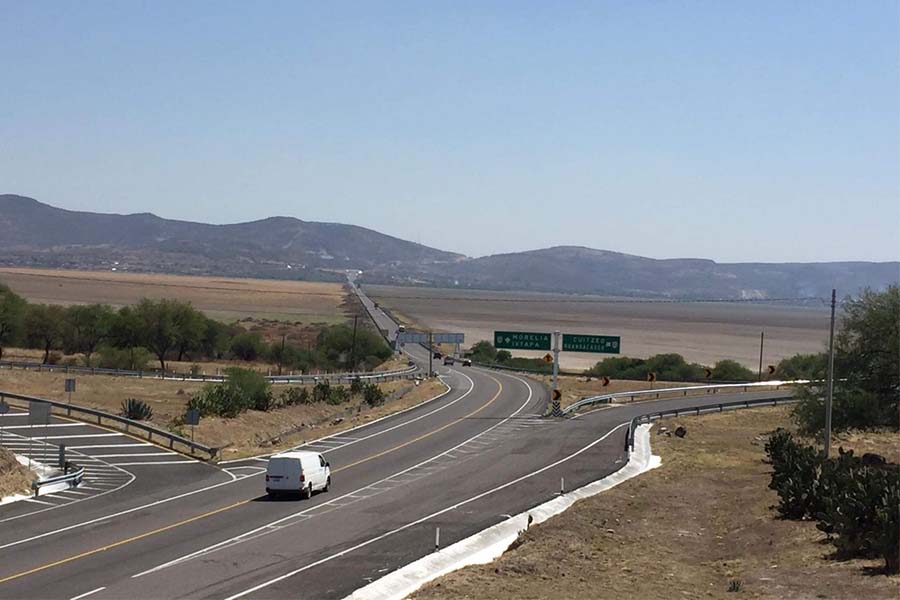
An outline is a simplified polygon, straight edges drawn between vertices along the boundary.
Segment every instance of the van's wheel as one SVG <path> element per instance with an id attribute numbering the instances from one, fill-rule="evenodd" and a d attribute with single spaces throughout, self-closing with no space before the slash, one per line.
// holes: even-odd
<path id="1" fill-rule="evenodd" d="M 313 490 L 311 482 L 308 487 L 304 489 L 303 496 L 306 499 L 310 499 L 313 494 Z"/>
<path id="2" fill-rule="evenodd" d="M 330 488 L 331 479 L 329 475 L 326 480 L 325 486 L 324 486 L 322 491 L 324 492 L 328 492 Z"/>

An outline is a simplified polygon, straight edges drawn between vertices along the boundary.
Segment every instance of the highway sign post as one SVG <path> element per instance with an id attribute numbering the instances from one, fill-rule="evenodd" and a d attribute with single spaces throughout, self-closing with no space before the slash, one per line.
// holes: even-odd
<path id="1" fill-rule="evenodd" d="M 65 381 L 65 391 L 68 395 L 68 403 L 71 404 L 71 395 L 76 389 L 76 380 L 73 378 L 66 378 Z"/>
<path id="2" fill-rule="evenodd" d="M 28 453 L 29 463 L 29 468 L 31 467 L 32 455 L 33 433 L 33 425 L 47 425 L 50 420 L 50 412 L 51 406 L 48 402 L 36 401 L 29 401 L 29 408 L 28 418 L 29 430 L 29 449 Z M 46 427 L 44 433 L 46 438 Z"/>
<path id="3" fill-rule="evenodd" d="M 199 424 L 200 418 L 200 414 L 199 410 L 193 409 L 186 411 L 184 419 L 185 424 L 191 425 L 191 441 L 194 442 L 194 430 L 195 426 Z M 193 453 L 193 447 L 192 450 Z"/>

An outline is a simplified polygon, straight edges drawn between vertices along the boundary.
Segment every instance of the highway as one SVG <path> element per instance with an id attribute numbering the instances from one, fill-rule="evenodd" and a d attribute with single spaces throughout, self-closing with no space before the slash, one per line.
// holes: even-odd
<path id="1" fill-rule="evenodd" d="M 332 463 L 333 485 L 329 492 L 315 494 L 311 500 L 289 499 L 269 500 L 264 493 L 264 457 L 220 464 L 134 466 L 136 480 L 122 488 L 78 504 L 25 515 L 14 505 L 0 507 L 0 598 L 340 598 L 375 579 L 433 551 L 435 527 L 440 527 L 444 547 L 557 495 L 562 477 L 570 490 L 617 470 L 624 462 L 625 427 L 633 416 L 665 408 L 694 405 L 702 400 L 690 397 L 600 409 L 570 420 L 543 419 L 547 392 L 540 384 L 517 375 L 472 368 L 439 368 L 440 375 L 450 389 L 445 395 L 407 411 L 312 444 Z M 710 402 L 738 398 L 784 396 L 785 391 L 715 396 Z M 408 349 L 420 361 L 427 357 L 424 348 Z"/>

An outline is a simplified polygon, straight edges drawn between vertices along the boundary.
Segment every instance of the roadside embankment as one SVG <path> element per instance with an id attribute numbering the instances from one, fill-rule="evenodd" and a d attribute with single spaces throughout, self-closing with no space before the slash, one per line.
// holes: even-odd
<path id="1" fill-rule="evenodd" d="M 770 466 L 763 462 L 765 435 L 778 427 L 790 427 L 789 408 L 764 408 L 665 420 L 655 425 L 653 432 L 682 425 L 688 430 L 685 438 L 651 434 L 652 452 L 662 457 L 662 466 L 595 497 L 577 503 L 571 509 L 522 534 L 516 545 L 493 563 L 461 569 L 433 582 L 415 594 L 414 599 L 603 598 L 845 598 L 896 599 L 900 593 L 900 577 L 879 576 L 881 560 L 833 560 L 833 548 L 813 523 L 779 520 L 774 509 L 776 493 L 768 489 Z M 896 457 L 900 441 L 895 433 L 842 434 L 837 441 L 844 446 Z"/>
<path id="2" fill-rule="evenodd" d="M 0 498 L 21 494 L 25 494 L 29 493 L 33 475 L 26 467 L 19 463 L 14 454 L 5 448 L 0 447 Z"/>

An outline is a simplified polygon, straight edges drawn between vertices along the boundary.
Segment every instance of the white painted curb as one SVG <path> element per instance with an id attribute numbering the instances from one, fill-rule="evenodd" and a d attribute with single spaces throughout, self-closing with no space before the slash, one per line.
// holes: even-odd
<path id="1" fill-rule="evenodd" d="M 662 460 L 651 453 L 649 432 L 652 424 L 643 424 L 635 432 L 634 448 L 626 465 L 614 473 L 517 515 L 397 570 L 352 593 L 346 600 L 401 600 L 432 580 L 468 565 L 488 563 L 500 556 L 517 538 L 520 531 L 527 528 L 529 514 L 533 519 L 532 524 L 537 524 L 563 512 L 577 501 L 600 493 L 660 465 Z"/>

